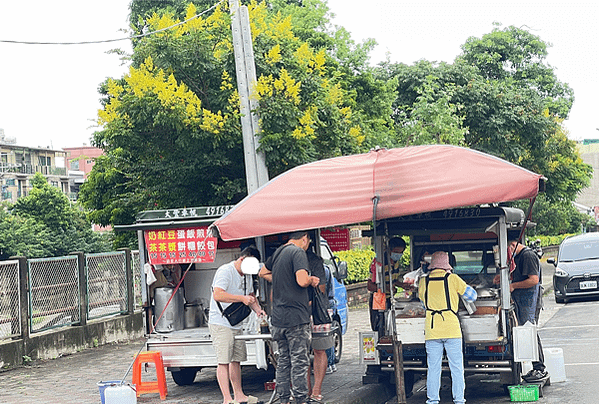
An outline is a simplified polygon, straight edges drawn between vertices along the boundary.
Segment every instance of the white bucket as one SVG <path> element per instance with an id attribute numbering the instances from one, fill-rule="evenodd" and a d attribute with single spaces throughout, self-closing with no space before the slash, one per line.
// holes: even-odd
<path id="1" fill-rule="evenodd" d="M 133 386 L 128 384 L 126 385 L 115 385 L 107 387 L 104 392 L 106 404 L 137 404 L 137 399 L 136 392 Z"/>
<path id="2" fill-rule="evenodd" d="M 561 382 L 566 381 L 565 365 L 564 363 L 563 350 L 560 348 L 543 348 L 544 359 L 544 363 L 546 367 L 546 371 L 549 373 L 551 382 Z"/>

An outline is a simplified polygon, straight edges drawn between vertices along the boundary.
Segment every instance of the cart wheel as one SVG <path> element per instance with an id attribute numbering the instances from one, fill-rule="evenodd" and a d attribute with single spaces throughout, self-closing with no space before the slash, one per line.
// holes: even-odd
<path id="1" fill-rule="evenodd" d="M 180 386 L 190 385 L 194 382 L 197 372 L 198 368 L 182 368 L 177 371 L 171 371 L 171 375 L 176 384 Z"/>

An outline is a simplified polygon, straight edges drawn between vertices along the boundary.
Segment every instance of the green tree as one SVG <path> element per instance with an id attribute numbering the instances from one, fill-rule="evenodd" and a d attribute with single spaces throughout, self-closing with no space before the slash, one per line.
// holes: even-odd
<path id="1" fill-rule="evenodd" d="M 13 206 L 8 206 L 1 210 L 0 221 L 0 248 L 2 256 L 6 258 L 12 255 L 24 255 L 31 258 L 66 255 L 73 251 L 92 252 L 108 251 L 110 244 L 105 237 L 92 231 L 90 223 L 79 208 L 71 205 L 67 197 L 58 189 L 49 185 L 46 178 L 37 172 L 31 180 L 32 188 L 27 196 L 19 198 Z"/>
<path id="2" fill-rule="evenodd" d="M 98 162 L 81 191 L 80 198 L 94 222 L 102 224 L 131 223 L 136 211 L 181 206 L 235 203 L 246 195 L 239 107 L 231 39 L 230 16 L 225 2 L 208 14 L 195 18 L 199 12 L 193 2 L 188 5 L 184 14 L 174 14 L 168 8 L 153 12 L 141 2 L 134 1 L 135 9 L 131 24 L 141 27 L 137 20 L 141 17 L 151 31 L 169 27 L 184 19 L 188 21 L 172 29 L 143 38 L 136 43 L 129 73 L 117 80 L 107 80 L 101 87 L 104 108 L 99 115 L 100 131 L 94 134 L 94 143 L 105 151 L 106 157 Z M 386 139 L 392 128 L 390 117 L 394 86 L 375 77 L 366 65 L 372 41 L 356 46 L 343 30 L 329 31 L 327 4 L 317 0 L 305 1 L 300 5 L 280 0 L 267 3 L 249 2 L 249 7 L 258 80 L 253 97 L 258 100 L 261 129 L 260 149 L 264 152 L 271 178 L 297 165 L 318 159 L 365 151 L 382 139 Z"/>
<path id="3" fill-rule="evenodd" d="M 384 63 L 378 70 L 379 77 L 396 78 L 398 83 L 394 119 L 400 141 L 405 139 L 404 131 L 406 127 L 415 127 L 414 122 L 424 122 L 416 133 L 426 139 L 431 137 L 422 128 L 433 127 L 437 121 L 452 114 L 463 120 L 461 128 L 465 128 L 463 145 L 494 155 L 544 175 L 548 178 L 546 195 L 550 201 L 572 201 L 582 189 L 588 185 L 592 172 L 590 166 L 583 163 L 573 145 L 564 134 L 561 124 L 562 118 L 571 105 L 572 93 L 568 86 L 559 82 L 555 76 L 552 68 L 544 64 L 547 45 L 537 37 L 517 28 L 509 27 L 502 31 L 496 30 L 480 39 L 470 38 L 463 47 L 465 53 L 457 58 L 453 64 L 420 61 L 411 66 L 400 64 Z M 431 77 L 435 77 L 436 87 L 427 89 L 429 102 L 422 103 L 422 93 Z M 447 105 L 455 105 L 455 111 L 445 108 L 434 107 L 449 94 Z M 418 107 L 425 107 L 430 114 L 415 116 Z M 545 82 L 552 82 L 551 86 L 540 86 Z M 526 56 L 527 48 L 531 54 Z"/>
<path id="4" fill-rule="evenodd" d="M 550 114 L 566 120 L 574 101 L 573 90 L 566 84 L 559 81 L 555 74 L 554 68 L 546 64 L 548 49 L 551 45 L 535 35 L 524 29 L 511 26 L 500 29 L 500 24 L 496 24 L 496 28 L 490 33 L 482 36 L 482 38 L 470 37 L 462 47 L 463 53 L 461 57 L 466 63 L 478 67 L 483 77 L 492 80 L 509 81 L 518 87 L 533 89 L 544 99 L 544 107 L 549 109 Z"/>

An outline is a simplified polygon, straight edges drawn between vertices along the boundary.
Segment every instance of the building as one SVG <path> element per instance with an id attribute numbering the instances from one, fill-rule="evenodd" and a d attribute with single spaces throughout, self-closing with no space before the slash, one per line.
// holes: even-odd
<path id="1" fill-rule="evenodd" d="M 2 129 L 0 129 L 0 179 L 1 187 L 0 201 L 16 202 L 19 197 L 26 196 L 31 188 L 30 179 L 38 172 L 46 177 L 49 184 L 68 194 L 69 190 L 69 180 L 65 165 L 65 152 L 61 150 L 53 150 L 49 148 L 18 146 L 15 139 L 6 138 Z"/>
<path id="2" fill-rule="evenodd" d="M 591 165 L 594 171 L 589 187 L 583 189 L 576 199 L 576 203 L 585 206 L 592 211 L 596 221 L 599 221 L 599 209 L 595 209 L 599 206 L 599 144 L 594 141 L 596 139 L 587 139 L 577 145 L 582 159 L 586 163 Z"/>
<path id="3" fill-rule="evenodd" d="M 92 146 L 84 145 L 80 147 L 76 147 L 62 148 L 66 153 L 66 165 L 69 177 L 69 196 L 72 200 L 76 200 L 79 189 L 91 171 L 95 163 L 96 158 L 103 154 L 103 150 Z"/>

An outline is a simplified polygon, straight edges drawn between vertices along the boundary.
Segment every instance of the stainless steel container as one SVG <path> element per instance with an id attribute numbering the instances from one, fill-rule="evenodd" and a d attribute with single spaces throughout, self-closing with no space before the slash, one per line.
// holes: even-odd
<path id="1" fill-rule="evenodd" d="M 154 321 L 164 312 L 155 327 L 156 332 L 170 332 L 184 329 L 184 293 L 182 288 L 179 288 L 169 303 L 168 302 L 174 291 L 174 288 L 166 287 L 161 288 L 156 288 L 154 300 L 155 304 Z"/>
<path id="2" fill-rule="evenodd" d="M 196 328 L 202 326 L 203 314 L 203 306 L 199 303 L 186 303 L 184 307 L 185 316 L 184 314 L 185 320 L 184 325 L 186 329 L 189 328 Z"/>

